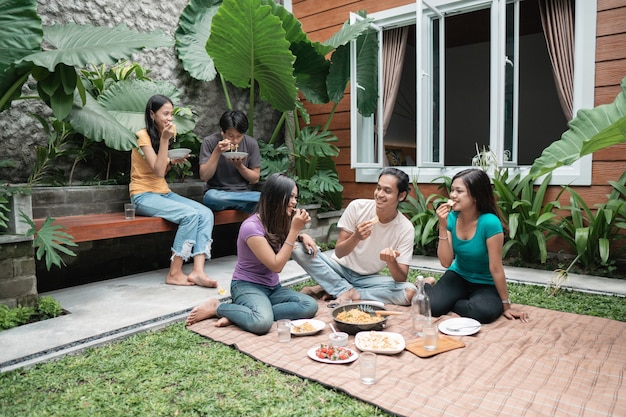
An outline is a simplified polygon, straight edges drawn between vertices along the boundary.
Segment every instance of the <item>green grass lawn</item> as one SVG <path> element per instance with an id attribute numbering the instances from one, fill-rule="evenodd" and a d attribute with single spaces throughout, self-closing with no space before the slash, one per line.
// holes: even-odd
<path id="1" fill-rule="evenodd" d="M 6 416 L 308 416 L 385 416 L 390 415 L 373 406 L 332 389 L 279 371 L 220 343 L 214 342 L 186 329 L 181 322 L 157 331 L 144 333 L 101 347 L 89 349 L 79 354 L 39 365 L 30 369 L 17 370 L 0 374 L 0 416 Z M 518 284 L 509 284 L 511 298 L 517 303 L 626 321 L 626 305 L 624 298 L 563 291 L 555 296 L 547 295 L 543 287 Z"/>

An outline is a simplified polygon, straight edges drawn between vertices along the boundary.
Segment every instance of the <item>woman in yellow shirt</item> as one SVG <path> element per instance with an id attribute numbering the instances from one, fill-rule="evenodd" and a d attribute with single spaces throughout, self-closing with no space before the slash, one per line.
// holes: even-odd
<path id="1" fill-rule="evenodd" d="M 184 197 L 172 192 L 164 177 L 172 166 L 168 156 L 168 149 L 173 140 L 175 132 L 173 103 L 167 96 L 155 95 L 148 100 L 145 112 L 145 120 L 146 128 L 137 132 L 139 147 L 132 150 L 131 157 L 131 177 L 129 189 L 131 200 L 135 205 L 137 215 L 160 217 L 178 225 L 172 249 L 171 263 L 166 280 L 167 285 L 199 285 L 207 287 L 217 287 L 217 282 L 208 278 L 204 270 L 205 259 L 210 259 L 214 219 L 213 212 L 201 203 Z M 193 269 L 187 276 L 182 270 L 183 263 L 193 257 Z M 182 162 L 185 158 L 173 162 Z"/>

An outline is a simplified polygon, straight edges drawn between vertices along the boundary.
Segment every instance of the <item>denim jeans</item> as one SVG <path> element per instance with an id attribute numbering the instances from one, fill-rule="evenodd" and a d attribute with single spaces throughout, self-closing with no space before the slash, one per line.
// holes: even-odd
<path id="1" fill-rule="evenodd" d="M 454 271 L 448 270 L 434 286 L 424 285 L 425 290 L 430 299 L 432 316 L 440 316 L 452 311 L 463 317 L 470 317 L 482 323 L 491 323 L 502 315 L 503 311 L 503 306 L 499 295 L 494 285 L 482 284 L 475 284 L 468 281 Z"/>
<path id="2" fill-rule="evenodd" d="M 203 199 L 204 204 L 214 211 L 220 211 L 228 209 L 234 209 L 243 211 L 249 213 L 253 213 L 260 198 L 260 191 L 244 191 L 236 192 L 210 189 L 205 192 Z"/>
<path id="3" fill-rule="evenodd" d="M 398 305 L 409 305 L 411 301 L 407 299 L 405 290 L 409 288 L 415 289 L 414 284 L 407 282 L 396 282 L 392 277 L 378 274 L 366 275 L 359 274 L 341 265 L 333 259 L 318 250 L 317 256 L 313 257 L 304 251 L 302 244 L 297 243 L 292 252 L 292 259 L 296 261 L 326 292 L 335 297 L 353 288 L 357 290 L 362 300 L 371 300 Z"/>
<path id="4" fill-rule="evenodd" d="M 276 319 L 293 319 L 311 318 L 316 314 L 318 307 L 316 300 L 309 296 L 281 286 L 270 287 L 241 280 L 232 280 L 231 285 L 232 303 L 221 303 L 217 309 L 217 317 L 225 317 L 242 329 L 260 335 L 268 333 Z"/>
<path id="5" fill-rule="evenodd" d="M 163 218 L 178 225 L 172 249 L 175 255 L 186 261 L 191 257 L 204 253 L 208 260 L 211 256 L 212 232 L 214 224 L 214 216 L 212 211 L 202 204 L 172 192 L 165 194 L 160 194 L 148 192 L 132 196 L 131 201 L 135 204 L 136 214 L 146 216 Z"/>

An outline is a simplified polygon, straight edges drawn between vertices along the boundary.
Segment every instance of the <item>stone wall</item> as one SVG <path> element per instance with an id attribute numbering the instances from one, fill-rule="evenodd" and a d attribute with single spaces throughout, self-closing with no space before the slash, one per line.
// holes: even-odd
<path id="1" fill-rule="evenodd" d="M 32 239 L 21 236 L 4 235 L 0 235 L 0 303 L 12 308 L 19 305 L 26 306 L 34 306 L 38 297 L 34 253 L 32 245 Z"/>
<path id="2" fill-rule="evenodd" d="M 143 32 L 159 30 L 173 37 L 178 24 L 178 18 L 189 1 L 185 0 L 153 1 L 155 0 L 38 0 L 38 12 L 44 26 L 71 23 L 110 27 L 124 24 L 130 29 Z M 177 105 L 190 107 L 195 114 L 197 123 L 193 133 L 201 138 L 219 130 L 219 117 L 228 108 L 219 81 L 204 82 L 195 80 L 188 76 L 177 57 L 175 47 L 147 51 L 134 55 L 132 60 L 152 71 L 149 76 L 154 80 L 168 81 L 179 88 L 181 100 Z M 29 113 L 46 116 L 51 114 L 50 109 L 39 100 L 13 101 L 12 108 L 0 113 L 0 129 L 4 143 L 0 150 L 0 159 L 12 160 L 18 165 L 14 168 L 0 168 L 0 179 L 14 183 L 25 182 L 35 161 L 35 145 L 47 145 L 48 137 L 39 123 Z M 258 102 L 255 106 L 254 133 L 257 138 L 269 139 L 280 116 L 266 104 Z M 233 108 L 248 112 L 248 92 L 228 86 Z M 37 96 L 36 84 L 32 80 L 23 87 L 23 96 Z M 88 163 L 78 167 L 76 177 L 80 178 L 83 171 L 88 171 Z"/>

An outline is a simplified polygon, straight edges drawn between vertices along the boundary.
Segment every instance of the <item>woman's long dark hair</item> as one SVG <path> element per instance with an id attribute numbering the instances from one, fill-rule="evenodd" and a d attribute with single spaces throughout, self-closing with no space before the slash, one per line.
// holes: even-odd
<path id="1" fill-rule="evenodd" d="M 164 104 L 169 103 L 173 105 L 171 99 L 163 95 L 158 94 L 151 96 L 147 103 L 144 116 L 146 129 L 150 137 L 152 146 L 156 153 L 158 153 L 160 146 L 160 134 L 152 117 L 151 112 L 156 113 Z"/>
<path id="2" fill-rule="evenodd" d="M 280 173 L 275 173 L 268 178 L 262 188 L 259 202 L 256 209 L 259 216 L 264 227 L 267 239 L 274 251 L 278 253 L 289 232 L 291 224 L 291 217 L 287 215 L 287 210 L 293 189 L 296 185 L 295 181 L 284 174 Z"/>
<path id="3" fill-rule="evenodd" d="M 472 168 L 474 169 L 467 169 L 459 172 L 452 178 L 452 182 L 459 177 L 463 182 L 476 203 L 477 210 L 481 213 L 491 213 L 498 216 L 506 231 L 506 225 L 500 213 L 491 184 L 490 179 L 486 172 L 480 169 Z"/>

